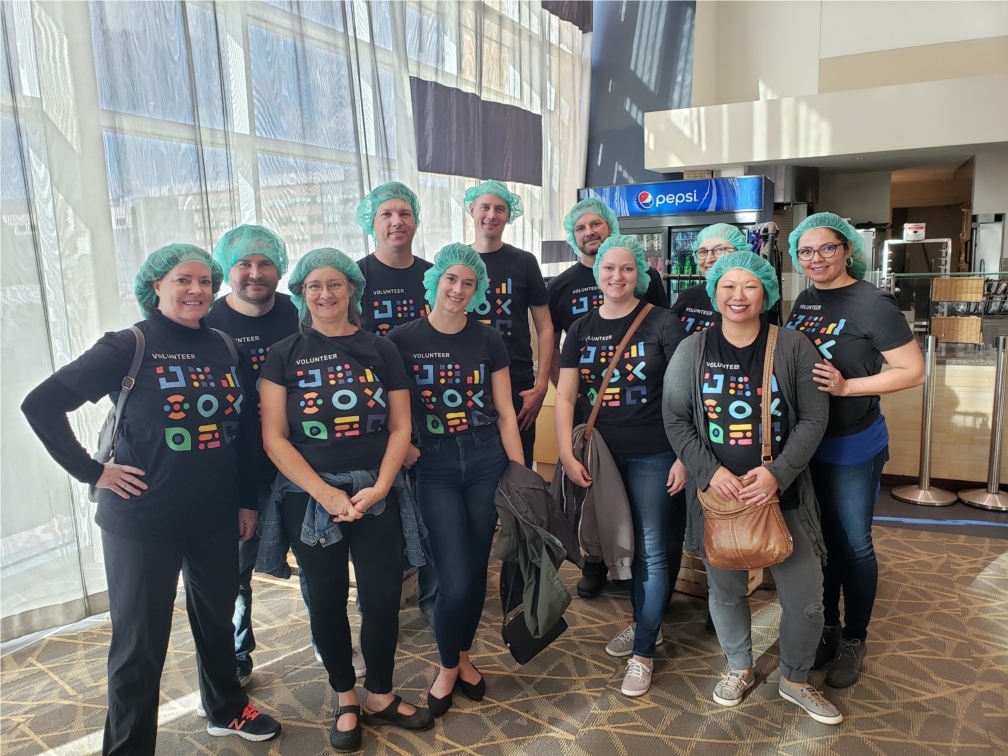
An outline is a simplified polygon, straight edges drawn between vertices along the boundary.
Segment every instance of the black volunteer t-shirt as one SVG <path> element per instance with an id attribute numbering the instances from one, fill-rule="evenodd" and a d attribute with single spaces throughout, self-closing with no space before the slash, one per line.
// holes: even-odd
<path id="1" fill-rule="evenodd" d="M 847 379 L 865 377 L 880 373 L 883 362 L 882 352 L 898 348 L 912 341 L 913 334 L 894 297 L 865 280 L 837 289 L 821 290 L 811 285 L 797 296 L 786 327 L 805 333 L 823 356 Z M 829 420 L 825 436 L 844 436 L 860 432 L 871 426 L 879 416 L 879 395 L 854 397 L 830 397 Z"/>
<path id="2" fill-rule="evenodd" d="M 379 468 L 388 440 L 389 392 L 409 388 L 401 360 L 394 347 L 381 338 L 362 329 L 348 336 L 327 337 L 310 328 L 307 335 L 298 333 L 273 345 L 263 370 L 263 379 L 287 388 L 287 416 L 290 429 L 289 440 L 316 472 L 338 473 Z"/>
<path id="3" fill-rule="evenodd" d="M 206 324 L 227 333 L 234 341 L 239 357 L 247 404 L 255 410 L 256 422 L 250 424 L 255 459 L 253 466 L 261 483 L 271 484 L 276 477 L 277 469 L 263 449 L 261 426 L 261 413 L 259 405 L 259 381 L 262 366 L 272 345 L 296 332 L 298 327 L 298 313 L 288 294 L 276 293 L 273 308 L 263 316 L 253 317 L 241 314 L 232 309 L 224 297 L 217 299 L 205 320 Z"/>
<path id="4" fill-rule="evenodd" d="M 701 392 L 707 415 L 707 434 L 711 449 L 724 467 L 739 477 L 761 464 L 763 436 L 762 417 L 762 384 L 769 325 L 763 321 L 758 337 L 747 347 L 736 347 L 724 338 L 720 325 L 713 326 L 708 333 L 703 361 L 704 372 Z M 786 442 L 789 425 L 788 409 L 779 392 L 775 373 L 772 377 L 771 422 L 771 452 L 775 459 Z M 781 497 L 781 507 L 786 510 L 798 506 L 797 490 L 794 484 Z"/>
<path id="5" fill-rule="evenodd" d="M 489 279 L 489 288 L 486 293 L 486 303 L 472 312 L 470 316 L 498 330 L 503 338 L 511 361 L 510 370 L 513 387 L 522 391 L 534 385 L 533 355 L 529 322 L 529 307 L 548 305 L 549 299 L 538 262 L 532 254 L 505 243 L 498 251 L 480 255 L 486 267 Z"/>
<path id="6" fill-rule="evenodd" d="M 712 304 L 707 292 L 705 282 L 685 290 L 680 293 L 671 308 L 681 321 L 687 334 L 691 334 L 705 330 L 717 323 L 721 323 L 721 314 L 714 311 Z"/>
<path id="7" fill-rule="evenodd" d="M 393 268 L 383 263 L 372 253 L 357 262 L 367 283 L 361 300 L 364 329 L 383 337 L 393 328 L 429 314 L 431 309 L 426 301 L 423 276 L 433 263 L 414 256 L 412 265 L 406 269 Z"/>
<path id="8" fill-rule="evenodd" d="M 254 461 L 249 446 L 250 426 L 258 421 L 244 391 L 241 374 L 221 336 L 204 325 L 192 330 L 157 313 L 137 324 L 145 336 L 145 354 L 124 411 L 114 458 L 117 463 L 142 469 L 147 489 L 125 500 L 108 489 L 99 489 L 96 523 L 110 533 L 153 540 L 164 540 L 226 526 L 236 527 L 238 504 L 256 510 Z M 36 391 L 55 384 L 63 386 L 67 396 L 51 399 L 63 411 L 119 391 L 132 362 L 137 339 L 129 329 L 105 334 L 89 351 L 58 371 Z M 48 429 L 36 428 L 48 450 L 74 477 L 94 483 L 102 470 L 73 436 L 64 416 L 62 422 L 47 420 Z"/>
<path id="9" fill-rule="evenodd" d="M 578 262 L 551 280 L 547 286 L 550 311 L 556 335 L 568 331 L 573 323 L 592 309 L 597 309 L 602 303 L 603 297 L 595 280 L 592 268 Z M 668 300 L 659 272 L 649 267 L 650 285 L 643 298 L 657 307 L 668 308 Z"/>
<path id="10" fill-rule="evenodd" d="M 446 334 L 436 331 L 425 318 L 393 330 L 388 338 L 398 349 L 407 372 L 412 378 L 410 385 L 414 426 L 422 436 L 429 439 L 462 433 L 497 422 L 498 414 L 494 406 L 491 374 L 510 365 L 510 360 L 503 340 L 499 332 L 470 318 L 458 334 Z"/>
<path id="11" fill-rule="evenodd" d="M 610 451 L 624 458 L 653 456 L 670 450 L 662 418 L 662 387 L 666 367 L 676 348 L 685 335 L 681 325 L 670 310 L 655 308 L 645 318 L 622 354 L 614 356 L 614 351 L 644 305 L 643 300 L 628 316 L 610 320 L 604 319 L 598 310 L 593 310 L 573 324 L 567 334 L 560 360 L 560 368 L 577 368 L 580 373 L 579 396 L 586 419 L 597 399 L 604 375 L 612 359 L 617 359 L 617 367 L 603 397 L 596 425 Z"/>

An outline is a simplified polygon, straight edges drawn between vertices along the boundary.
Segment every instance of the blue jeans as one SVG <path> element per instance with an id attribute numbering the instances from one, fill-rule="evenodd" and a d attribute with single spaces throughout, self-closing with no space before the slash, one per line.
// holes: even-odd
<path id="1" fill-rule="evenodd" d="M 671 450 L 664 453 L 643 458 L 623 459 L 613 454 L 629 499 L 634 531 L 634 554 L 630 595 L 636 629 L 633 654 L 652 659 L 655 652 L 655 643 L 669 595 L 670 585 L 666 548 L 666 543 L 674 507 L 678 505 L 684 509 L 685 501 L 681 498 L 677 503 L 667 492 L 667 481 L 670 469 L 676 458 Z"/>
<path id="2" fill-rule="evenodd" d="M 421 455 L 417 463 L 417 500 L 428 531 L 430 554 L 437 576 L 437 593 L 434 605 L 434 630 L 442 666 L 452 669 L 458 665 L 461 651 L 469 651 L 478 628 L 486 596 L 488 564 L 496 523 L 494 497 L 498 482 L 509 464 L 495 424 L 457 436 L 450 436 L 435 440 L 421 439 Z"/>
<path id="3" fill-rule="evenodd" d="M 239 542 L 239 582 L 233 617 L 235 652 L 239 675 L 244 676 L 252 673 L 253 665 L 251 654 L 256 645 L 251 623 L 252 597 L 251 580 L 259 553 L 260 539 L 258 533 L 254 533 L 248 540 Z M 259 510 L 261 514 L 270 496 L 271 486 L 261 486 L 258 491 Z M 301 591 L 306 607 L 310 606 L 304 575 L 299 563 L 298 571 Z"/>
<path id="4" fill-rule="evenodd" d="M 824 613 L 826 626 L 836 625 L 840 620 L 839 602 L 842 588 L 845 606 L 843 637 L 865 641 L 877 590 L 878 566 L 872 539 L 872 519 L 879 492 L 881 474 L 889 455 L 886 446 L 873 458 L 859 465 L 843 466 L 812 460 L 809 464 L 816 496 L 820 504 L 823 536 L 827 549 L 827 560 L 824 570 Z"/>

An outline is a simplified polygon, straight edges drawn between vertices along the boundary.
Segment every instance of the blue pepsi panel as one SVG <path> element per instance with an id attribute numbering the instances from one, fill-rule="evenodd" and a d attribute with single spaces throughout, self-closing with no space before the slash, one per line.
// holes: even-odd
<path id="1" fill-rule="evenodd" d="M 639 217 L 746 211 L 758 211 L 763 209 L 763 176 L 746 176 L 744 177 L 689 180 L 595 188 L 579 189 L 578 194 L 579 200 L 594 197 L 602 200 L 613 209 L 618 217 Z"/>

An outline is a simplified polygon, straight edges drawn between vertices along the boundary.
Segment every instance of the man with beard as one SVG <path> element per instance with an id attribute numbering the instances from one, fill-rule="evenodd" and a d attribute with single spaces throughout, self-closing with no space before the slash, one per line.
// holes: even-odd
<path id="1" fill-rule="evenodd" d="M 295 333 L 298 327 L 298 313 L 289 296 L 275 292 L 289 262 L 284 241 L 267 228 L 256 225 L 243 225 L 227 232 L 214 247 L 213 257 L 223 268 L 232 292 L 216 300 L 205 320 L 206 324 L 228 334 L 235 343 L 241 363 L 239 368 L 248 407 L 256 408 L 257 420 L 249 425 L 255 430 L 255 442 L 249 446 L 255 450 L 256 461 L 247 467 L 258 471 L 257 487 L 260 510 L 265 506 L 278 471 L 263 449 L 259 411 L 259 374 L 271 345 Z M 256 645 L 251 625 L 251 578 L 258 556 L 260 539 L 257 533 L 250 538 L 239 544 L 239 586 L 234 615 L 236 657 L 239 679 L 244 688 L 250 682 L 253 665 L 251 654 Z M 302 592 L 307 605 L 307 592 L 302 581 Z"/>
<path id="2" fill-rule="evenodd" d="M 614 212 L 601 199 L 589 198 L 576 203 L 563 220 L 569 244 L 578 258 L 578 262 L 551 280 L 548 285 L 549 307 L 554 330 L 554 346 L 550 377 L 556 386 L 559 376 L 561 336 L 581 317 L 602 304 L 603 298 L 593 272 L 597 251 L 610 235 L 620 233 L 618 221 Z M 578 596 L 587 599 L 597 596 L 604 588 L 608 572 L 605 563 L 586 561 L 577 588 Z M 659 271 L 649 268 L 650 283 L 643 299 L 657 307 L 668 308 L 670 304 Z M 575 408 L 575 426 L 586 421 L 591 408 L 579 403 Z"/>

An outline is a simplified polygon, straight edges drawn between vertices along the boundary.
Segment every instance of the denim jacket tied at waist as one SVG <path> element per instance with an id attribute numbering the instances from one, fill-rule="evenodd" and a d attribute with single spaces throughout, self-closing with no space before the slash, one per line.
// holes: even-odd
<path id="1" fill-rule="evenodd" d="M 270 498 L 259 524 L 258 533 L 261 540 L 256 570 L 283 578 L 291 577 L 286 558 L 290 544 L 281 527 L 280 505 L 286 493 L 305 493 L 302 489 L 285 477 L 282 473 L 278 473 L 271 492 Z M 401 470 L 392 484 L 392 489 L 397 493 L 407 560 L 412 567 L 426 564 L 421 542 L 427 535 L 417 504 Z M 301 541 L 310 546 L 321 544 L 323 548 L 339 541 L 342 537 L 340 526 L 318 501 L 309 497 L 301 533 Z M 360 470 L 336 474 L 319 472 L 321 478 L 333 487 L 350 486 L 354 494 L 375 484 L 378 471 Z M 386 499 L 382 498 L 365 513 L 379 515 L 385 510 Z"/>

